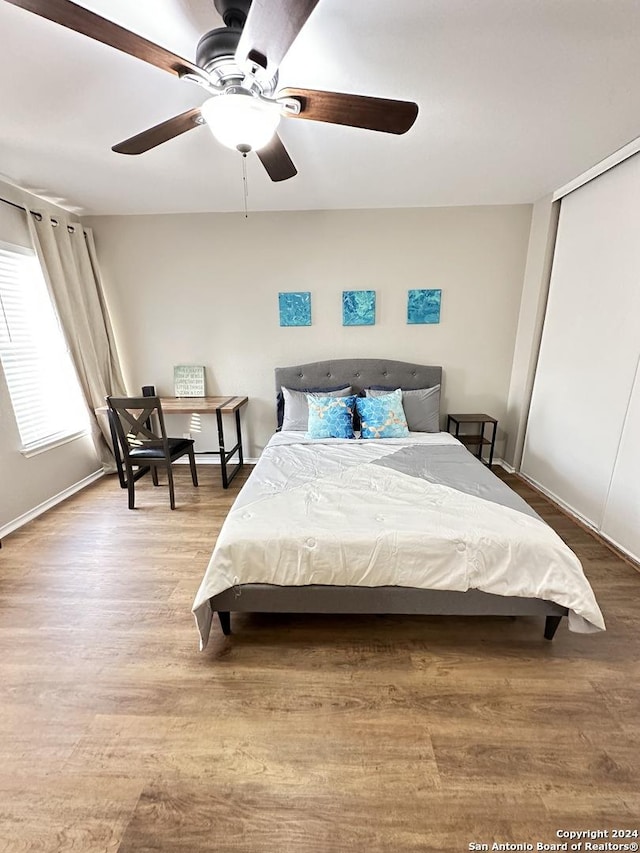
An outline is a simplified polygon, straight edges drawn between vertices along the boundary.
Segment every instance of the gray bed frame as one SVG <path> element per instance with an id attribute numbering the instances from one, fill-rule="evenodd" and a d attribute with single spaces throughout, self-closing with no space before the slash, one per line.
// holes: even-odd
<path id="1" fill-rule="evenodd" d="M 313 585 L 287 587 L 263 584 L 244 584 L 225 591 L 210 599 L 211 610 L 218 613 L 223 633 L 231 634 L 230 612 L 270 612 L 435 615 L 489 615 L 504 616 L 537 615 L 546 617 L 544 636 L 551 641 L 567 608 L 546 600 L 516 597 L 505 597 L 476 590 L 461 592 L 390 586 L 379 587 L 331 586 Z M 312 388 L 331 388 L 343 383 L 352 385 L 355 394 L 374 385 L 400 387 L 406 390 L 432 387 L 442 383 L 442 368 L 384 359 L 337 359 L 275 369 L 276 393 L 280 392 L 282 386 L 298 390 Z"/>

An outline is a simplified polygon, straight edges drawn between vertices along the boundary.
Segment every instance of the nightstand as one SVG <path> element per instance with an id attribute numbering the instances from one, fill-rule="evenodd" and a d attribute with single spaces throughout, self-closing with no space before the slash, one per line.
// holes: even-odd
<path id="1" fill-rule="evenodd" d="M 490 467 L 493 460 L 497 427 L 497 420 L 488 414 L 449 414 L 447 422 L 447 431 L 452 432 L 451 425 L 455 426 L 454 436 L 477 456 L 482 462 Z M 460 426 L 470 424 L 479 427 L 478 432 L 460 434 Z M 491 437 L 487 438 L 485 434 L 485 427 L 488 423 L 492 425 Z M 483 449 L 486 445 L 490 448 L 488 460 L 483 459 Z"/>

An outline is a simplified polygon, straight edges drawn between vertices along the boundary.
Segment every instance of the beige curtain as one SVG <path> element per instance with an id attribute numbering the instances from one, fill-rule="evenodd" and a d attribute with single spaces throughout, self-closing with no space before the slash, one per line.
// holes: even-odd
<path id="1" fill-rule="evenodd" d="M 92 435 L 98 456 L 106 471 L 115 471 L 115 465 L 105 419 L 96 419 L 95 409 L 104 406 L 106 395 L 127 395 L 116 347 L 115 340 L 101 283 L 92 232 L 77 223 L 68 223 L 45 214 L 33 213 L 29 218 L 30 233 L 61 322 L 91 417 Z"/>

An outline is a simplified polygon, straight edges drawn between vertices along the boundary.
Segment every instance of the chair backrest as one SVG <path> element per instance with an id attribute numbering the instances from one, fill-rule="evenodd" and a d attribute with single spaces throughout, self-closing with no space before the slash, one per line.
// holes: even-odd
<path id="1" fill-rule="evenodd" d="M 124 458 L 129 461 L 131 452 L 143 448 L 157 448 L 162 450 L 165 457 L 169 459 L 169 447 L 160 400 L 157 396 L 123 397 L 109 397 L 105 398 L 112 416 L 112 420 Z"/>

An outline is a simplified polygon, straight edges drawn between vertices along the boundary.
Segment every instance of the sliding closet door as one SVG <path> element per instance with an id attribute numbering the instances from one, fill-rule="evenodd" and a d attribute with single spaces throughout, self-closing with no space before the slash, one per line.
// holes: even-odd
<path id="1" fill-rule="evenodd" d="M 635 156 L 567 196 L 562 202 L 548 304 L 532 398 L 522 465 L 523 473 L 597 527 L 601 526 L 640 351 L 640 156 Z"/>
<path id="2" fill-rule="evenodd" d="M 640 363 L 639 365 L 617 456 L 603 518 L 602 531 L 606 536 L 636 558 L 640 560 Z M 640 317 L 637 318 L 639 337 L 640 335 Z"/>

